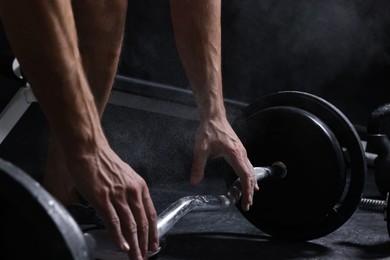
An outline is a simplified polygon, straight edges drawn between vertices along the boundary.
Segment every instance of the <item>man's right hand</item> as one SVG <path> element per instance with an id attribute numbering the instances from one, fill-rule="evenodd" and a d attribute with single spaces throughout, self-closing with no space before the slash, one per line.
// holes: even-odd
<path id="1" fill-rule="evenodd" d="M 88 153 L 80 154 L 75 158 L 73 153 L 72 158 L 67 157 L 67 163 L 73 180 L 80 193 L 94 206 L 114 241 L 121 250 L 128 251 L 132 259 L 146 259 L 148 251 L 157 251 L 159 246 L 157 227 L 157 216 L 147 185 L 142 177 L 137 174 L 129 165 L 123 162 L 109 146 L 105 140 L 102 145 L 88 151 Z"/>

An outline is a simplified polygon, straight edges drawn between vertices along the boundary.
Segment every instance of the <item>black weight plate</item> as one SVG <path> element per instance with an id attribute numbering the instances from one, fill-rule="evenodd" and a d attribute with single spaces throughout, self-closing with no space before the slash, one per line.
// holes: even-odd
<path id="1" fill-rule="evenodd" d="M 0 231 L 1 242 L 0 259 L 92 259 L 90 255 L 90 250 L 84 237 L 79 227 L 63 206 L 59 203 L 34 180 L 24 172 L 10 163 L 0 159 L 0 202 L 1 208 L 0 221 L 1 233 Z"/>
<path id="2" fill-rule="evenodd" d="M 388 237 L 389 236 L 390 238 L 390 213 L 389 196 L 390 195 L 388 192 L 386 195 L 386 202 L 387 206 L 386 204 L 385 215 L 385 220 L 387 224 Z"/>
<path id="3" fill-rule="evenodd" d="M 262 110 L 248 118 L 247 123 L 248 133 L 246 147 L 249 157 L 253 165 L 269 165 L 276 161 L 281 161 L 287 166 L 288 174 L 283 180 L 270 181 L 261 185 L 260 191 L 256 193 L 254 199 L 255 203 L 250 212 L 245 213 L 250 222 L 256 222 L 256 226 L 267 233 L 275 233 L 279 230 L 291 232 L 313 226 L 323 219 L 334 206 L 341 196 L 345 181 L 344 161 L 341 148 L 332 132 L 315 116 L 303 110 L 292 107 L 280 106 Z M 303 200 L 306 203 L 298 203 Z"/>
<path id="4" fill-rule="evenodd" d="M 256 167 L 256 160 L 265 160 L 267 147 L 257 147 L 251 144 L 252 138 L 257 139 L 256 134 L 251 128 L 255 123 L 257 115 L 263 111 L 271 108 L 292 107 L 303 110 L 315 117 L 320 124 L 325 127 L 324 133 L 334 135 L 340 147 L 345 148 L 344 159 L 346 168 L 345 175 L 347 180 L 344 184 L 340 181 L 342 192 L 337 184 L 337 174 L 344 175 L 340 172 L 343 162 L 337 170 L 337 155 L 331 160 L 330 165 L 334 168 L 333 172 L 327 173 L 330 179 L 326 181 L 327 185 L 334 183 L 334 193 L 330 193 L 333 199 L 324 199 L 319 202 L 311 200 L 313 187 L 322 190 L 321 182 L 310 183 L 316 178 L 309 181 L 304 180 L 301 184 L 295 180 L 296 187 L 291 187 L 289 194 L 283 196 L 277 200 L 286 199 L 290 196 L 295 197 L 296 201 L 289 201 L 295 206 L 289 206 L 289 210 L 284 212 L 285 216 L 276 216 L 282 212 L 268 213 L 264 208 L 262 212 L 256 210 L 258 198 L 256 194 L 253 208 L 248 212 L 241 211 L 244 216 L 253 224 L 270 235 L 283 238 L 301 240 L 310 240 L 324 236 L 334 231 L 344 224 L 355 211 L 359 203 L 365 183 L 366 173 L 366 162 L 360 140 L 353 126 L 345 116 L 333 105 L 321 98 L 307 93 L 292 91 L 273 93 L 259 99 L 244 109 L 243 116 L 235 121 L 234 127 L 248 151 L 248 157 Z M 285 151 L 288 173 L 294 175 L 304 172 L 304 176 L 319 175 L 323 178 L 327 178 L 322 168 L 329 166 L 329 158 L 333 158 L 327 151 L 332 147 L 326 148 L 326 156 L 320 156 L 324 148 L 321 144 L 310 151 L 294 150 L 299 148 L 291 148 L 289 152 Z M 295 133 L 301 132 L 309 134 L 307 130 L 300 126 L 298 122 L 292 122 L 286 126 L 285 133 L 291 131 Z M 309 153 L 315 153 L 318 158 L 315 163 L 308 166 L 302 166 L 306 156 L 312 160 L 313 156 Z M 264 201 L 278 194 L 272 192 L 270 188 L 266 198 L 260 199 Z M 310 218 L 306 217 L 306 212 L 315 207 L 315 213 L 310 213 Z M 321 203 L 324 203 L 324 210 L 329 210 L 321 217 Z M 257 150 L 265 150 L 264 155 L 257 156 Z M 329 203 L 334 199 L 338 200 L 332 207 Z M 289 216 L 293 216 L 293 221 L 289 225 Z M 268 183 L 263 185 L 262 189 L 267 189 Z M 285 137 L 286 142 L 291 142 L 289 137 Z M 258 128 L 267 127 L 266 123 Z M 277 159 L 277 151 L 275 157 L 268 160 Z M 258 130 L 262 135 L 265 130 Z M 302 208 L 308 208 L 300 213 L 299 213 Z M 300 216 L 306 220 L 299 221 Z M 274 120 L 278 121 L 277 114 Z M 268 164 L 273 162 L 263 161 Z M 325 192 L 324 196 L 330 195 Z M 257 142 L 268 142 L 262 140 Z M 345 176 L 340 176 L 341 180 Z"/>

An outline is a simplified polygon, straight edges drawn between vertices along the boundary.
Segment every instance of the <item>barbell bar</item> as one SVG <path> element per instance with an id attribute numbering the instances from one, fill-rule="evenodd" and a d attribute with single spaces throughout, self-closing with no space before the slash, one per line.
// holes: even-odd
<path id="1" fill-rule="evenodd" d="M 158 215 L 157 224 L 158 235 L 161 242 L 164 237 L 174 226 L 178 222 L 184 218 L 188 213 L 201 212 L 213 212 L 223 210 L 233 206 L 241 199 L 242 193 L 241 180 L 238 178 L 227 190 L 223 195 L 199 195 L 183 197 L 173 203 L 166 209 Z M 85 233 L 85 234 L 90 244 L 94 245 L 93 254 L 95 258 L 103 260 L 115 258 L 126 257 L 126 254 L 118 249 L 113 243 L 106 230 L 91 230 Z M 274 162 L 271 166 L 261 167 L 254 167 L 254 172 L 256 179 L 260 184 L 268 180 L 276 180 L 285 178 L 287 174 L 287 167 L 281 162 Z M 159 252 L 149 252 L 149 257 L 153 256 Z"/>

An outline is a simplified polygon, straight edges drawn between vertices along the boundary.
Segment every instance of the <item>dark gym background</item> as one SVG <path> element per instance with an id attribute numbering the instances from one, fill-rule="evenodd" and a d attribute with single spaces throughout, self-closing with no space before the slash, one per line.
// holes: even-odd
<path id="1" fill-rule="evenodd" d="M 342 110 L 355 123 L 365 124 L 369 113 L 376 105 L 390 101 L 390 2 L 383 0 L 366 1 L 362 0 L 340 1 L 336 0 L 318 1 L 299 0 L 295 1 L 264 0 L 258 1 L 247 0 L 241 1 L 224 0 L 222 14 L 222 38 L 224 93 L 227 98 L 250 102 L 261 95 L 281 90 L 299 90 L 309 92 L 326 98 Z M 171 26 L 167 1 L 134 1 L 130 4 L 126 38 L 119 73 L 181 87 L 187 87 L 187 83 L 175 49 Z"/>
<path id="2" fill-rule="evenodd" d="M 296 90 L 308 92 L 324 98 L 336 106 L 356 125 L 365 126 L 370 112 L 378 106 L 390 101 L 390 2 L 385 0 L 331 0 L 321 1 L 299 0 L 290 1 L 274 0 L 223 0 L 222 15 L 222 42 L 224 98 L 249 103 L 266 94 L 283 90 Z M 189 90 L 187 81 L 176 52 L 167 0 L 129 1 L 126 35 L 118 74 L 125 76 Z M 179 171 L 188 169 L 190 161 L 184 159 L 191 156 L 191 149 L 182 148 L 182 142 L 192 141 L 194 124 L 165 118 L 156 117 L 144 112 L 130 113 L 123 108 L 109 107 L 103 124 L 114 146 L 119 146 L 123 138 L 138 138 L 134 143 L 150 145 L 147 147 L 139 147 L 139 155 L 130 153 L 134 147 L 121 148 L 120 153 L 137 168 L 150 173 L 153 168 L 167 174 L 173 169 Z M 13 162 L 34 177 L 40 179 L 43 172 L 47 143 L 48 127 L 38 105 L 34 104 L 26 113 L 10 135 L 0 146 L 0 157 Z M 0 73 L 0 110 L 4 107 L 20 85 L 20 81 Z M 129 114 L 138 121 L 144 118 L 154 120 L 149 126 L 137 132 L 129 132 L 135 125 L 131 122 L 123 123 Z M 1 28 L 0 33 L 0 58 L 10 53 L 5 34 Z M 167 136 L 156 136 L 154 129 L 170 129 L 173 125 L 181 130 L 165 132 Z M 164 168 L 144 164 L 145 154 L 149 159 L 147 163 L 152 164 L 165 159 L 167 163 Z M 149 147 L 157 142 L 161 142 L 172 149 L 168 153 L 160 147 Z M 320 246 L 311 245 L 312 252 L 330 253 Z M 390 253 L 380 245 L 366 250 Z M 293 245 L 283 245 L 299 254 L 300 248 Z M 120 91 L 132 92 L 131 88 L 121 86 Z M 165 207 L 164 201 L 154 201 L 161 208 Z M 355 247 L 356 245 L 345 242 L 337 245 Z M 168 140 L 168 134 L 182 133 Z M 158 178 L 151 176 L 152 181 L 162 181 Z M 332 236 L 325 241 L 332 241 Z"/>

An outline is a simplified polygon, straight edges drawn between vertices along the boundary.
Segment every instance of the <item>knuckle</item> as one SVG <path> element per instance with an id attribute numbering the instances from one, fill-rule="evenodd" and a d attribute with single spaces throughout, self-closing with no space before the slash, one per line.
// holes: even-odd
<path id="1" fill-rule="evenodd" d="M 120 225 L 120 221 L 119 218 L 115 217 L 113 218 L 111 218 L 110 222 L 114 225 L 116 225 L 114 226 Z"/>
<path id="2" fill-rule="evenodd" d="M 120 222 L 119 218 L 115 217 L 111 217 L 110 220 L 109 218 L 106 224 L 108 229 L 115 231 L 118 231 L 120 226 Z"/>
<path id="3" fill-rule="evenodd" d="M 245 167 L 249 169 L 245 169 L 244 173 L 245 173 L 246 177 L 247 176 L 250 181 L 251 181 L 255 178 L 255 174 L 254 176 L 253 171 L 247 167 Z"/>
<path id="4" fill-rule="evenodd" d="M 128 229 L 129 232 L 135 234 L 138 232 L 137 224 L 133 221 L 131 221 L 129 226 Z"/>
<path id="5" fill-rule="evenodd" d="M 138 184 L 141 188 L 142 186 L 142 190 L 147 189 L 148 189 L 146 181 L 142 178 L 141 177 Z"/>
<path id="6" fill-rule="evenodd" d="M 145 232 L 143 233 L 147 233 L 149 229 L 149 222 L 146 220 L 142 220 L 144 221 L 141 221 L 138 225 L 137 229 L 140 231 Z"/>
<path id="7" fill-rule="evenodd" d="M 149 222 L 153 223 L 157 222 L 158 217 L 156 212 L 154 211 L 152 212 L 150 212 L 148 216 Z"/>
<path id="8" fill-rule="evenodd" d="M 207 142 L 204 138 L 203 140 L 199 141 L 195 144 L 195 149 L 198 153 L 201 152 L 206 152 L 208 149 L 209 145 L 208 144 L 208 140 Z"/>
<path id="9" fill-rule="evenodd" d="M 136 194 L 140 193 L 146 189 L 147 189 L 147 185 L 144 179 L 142 178 L 140 178 L 135 181 L 137 182 L 135 182 L 130 185 L 129 185 L 128 189 L 131 195 L 132 194 Z"/>
<path id="10" fill-rule="evenodd" d="M 206 142 L 202 142 L 199 146 L 198 148 L 200 149 L 198 151 L 202 153 L 206 153 L 208 151 L 209 147 L 209 146 Z"/>

